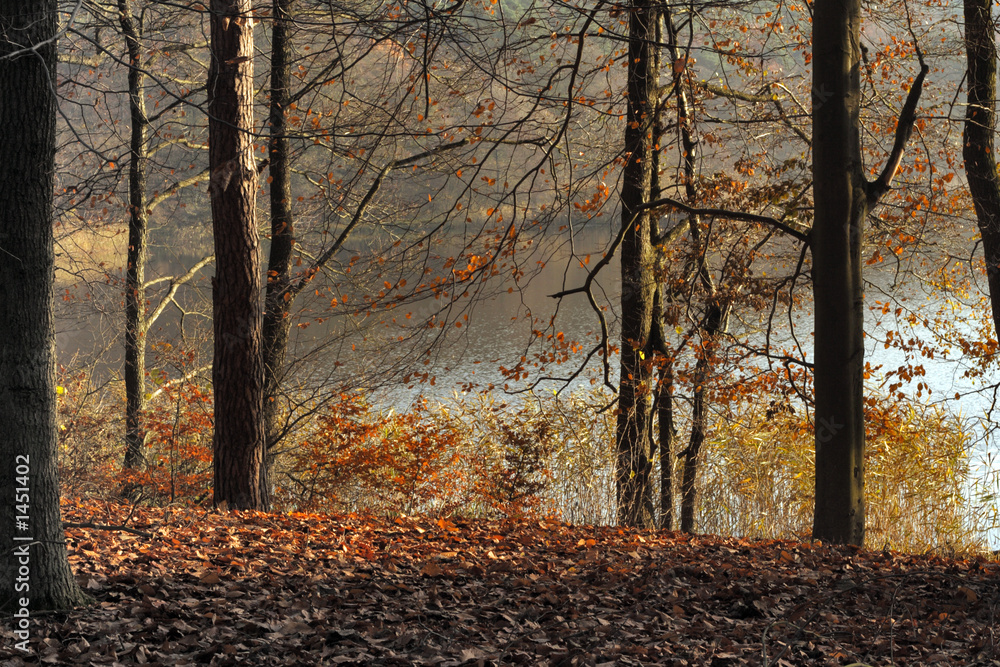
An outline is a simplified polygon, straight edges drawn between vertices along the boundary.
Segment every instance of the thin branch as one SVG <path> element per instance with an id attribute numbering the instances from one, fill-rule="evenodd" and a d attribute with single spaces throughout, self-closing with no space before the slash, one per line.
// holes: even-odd
<path id="1" fill-rule="evenodd" d="M 726 87 L 710 84 L 706 82 L 702 82 L 695 85 L 718 96 L 752 103 L 765 104 L 771 103 L 778 112 L 779 119 L 793 132 L 808 145 L 812 145 L 811 137 L 801 128 L 793 123 L 785 111 L 780 99 L 777 95 L 759 94 L 749 94 Z M 799 108 L 808 115 L 797 100 L 785 86 L 775 83 L 774 85 L 786 91 Z"/>
<path id="2" fill-rule="evenodd" d="M 78 65 L 97 68 L 102 65 L 107 58 L 104 54 L 99 54 L 92 56 L 84 56 L 76 54 L 62 53 L 58 53 L 58 62 L 67 64 Z"/>
<path id="3" fill-rule="evenodd" d="M 734 342 L 733 346 L 756 356 L 765 358 L 770 361 L 779 361 L 786 365 L 790 364 L 794 364 L 807 369 L 814 369 L 814 364 L 803 359 L 787 355 L 770 353 L 767 349 L 760 349 L 738 342 Z"/>
<path id="4" fill-rule="evenodd" d="M 158 388 L 152 392 L 147 400 L 151 402 L 162 393 L 170 387 L 186 382 L 197 375 L 212 368 L 212 364 L 209 364 L 192 370 L 179 378 L 164 383 Z"/>
<path id="5" fill-rule="evenodd" d="M 75 23 L 78 15 L 83 5 L 83 0 L 78 0 L 72 11 L 66 27 L 58 31 L 51 37 L 38 43 L 12 52 L 0 57 L 0 59 L 12 59 L 20 55 L 30 52 L 37 53 L 40 48 L 57 41 L 61 37 L 66 34 Z"/>
<path id="6" fill-rule="evenodd" d="M 771 216 L 762 215 L 722 209 L 693 207 L 673 198 L 664 197 L 642 206 L 646 209 L 672 208 L 681 210 L 692 215 L 732 219 L 769 225 L 807 244 L 809 243 L 809 233 L 800 230 Z"/>
<path id="7" fill-rule="evenodd" d="M 890 189 L 892 181 L 903 158 L 906 145 L 911 135 L 915 122 L 915 111 L 921 95 L 924 80 L 929 71 L 929 67 L 925 62 L 922 53 L 918 47 L 916 51 L 921 69 L 909 91 L 897 123 L 894 145 L 885 166 L 877 180 L 866 184 L 865 188 L 869 206 L 873 208 L 882 195 Z"/>
<path id="8" fill-rule="evenodd" d="M 62 522 L 63 529 L 70 528 L 89 528 L 101 530 L 116 531 L 121 531 L 131 533 L 149 539 L 153 538 L 155 534 L 148 532 L 139 530 L 122 525 L 104 525 L 92 523 Z"/>
<path id="9" fill-rule="evenodd" d="M 144 334 L 152 326 L 165 309 L 168 303 L 172 301 L 180 286 L 188 282 L 205 266 L 215 259 L 215 255 L 209 255 L 201 260 L 190 268 L 186 273 L 178 277 L 169 278 L 170 287 L 167 293 L 161 300 L 157 306 L 146 319 L 142 326 Z"/>
<path id="10" fill-rule="evenodd" d="M 701 82 L 694 84 L 699 87 L 718 96 L 753 103 L 768 103 L 774 100 L 768 95 L 746 93 L 728 87 L 715 85 L 705 82 Z"/>
<path id="11" fill-rule="evenodd" d="M 160 150 L 175 145 L 181 145 L 194 150 L 208 150 L 209 147 L 207 142 L 201 143 L 197 143 L 186 138 L 183 137 L 170 140 L 163 141 L 152 147 L 149 152 L 150 157 L 151 157 Z M 149 122 L 153 122 L 151 118 Z"/>
<path id="12" fill-rule="evenodd" d="M 175 98 L 175 100 L 161 108 L 157 113 L 148 117 L 148 121 L 152 123 L 171 111 L 178 106 L 187 103 L 189 99 L 197 93 L 203 92 L 207 90 L 207 86 L 199 86 Z"/>
<path id="13" fill-rule="evenodd" d="M 469 140 L 463 139 L 458 141 L 448 143 L 408 157 L 391 162 L 383 167 L 356 208 L 351 220 L 345 227 L 331 247 L 326 250 L 298 280 L 291 284 L 286 289 L 287 298 L 293 299 L 306 287 L 316 273 L 320 271 L 333 255 L 337 253 L 346 241 L 350 234 L 360 221 L 372 200 L 381 187 L 385 178 L 392 170 L 411 165 L 424 159 L 468 144 Z"/>
<path id="14" fill-rule="evenodd" d="M 199 173 L 186 179 L 178 181 L 163 191 L 158 193 L 148 201 L 146 210 L 147 214 L 152 213 L 153 210 L 164 201 L 175 194 L 181 189 L 187 187 L 209 180 L 210 174 L 208 168 Z"/>
<path id="15" fill-rule="evenodd" d="M 643 212 L 649 208 L 648 204 L 639 206 L 627 224 L 623 224 L 609 248 L 587 275 L 582 286 L 565 290 L 549 295 L 550 298 L 558 299 L 576 293 L 586 293 L 592 301 L 593 298 L 589 288 L 600 271 L 611 262 L 622 243 L 627 232 Z M 595 309 L 600 313 L 600 308 Z"/>

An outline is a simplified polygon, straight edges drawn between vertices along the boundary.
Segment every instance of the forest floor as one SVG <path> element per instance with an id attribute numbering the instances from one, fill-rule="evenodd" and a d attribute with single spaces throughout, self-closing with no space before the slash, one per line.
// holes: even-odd
<path id="1" fill-rule="evenodd" d="M 16 650 L 9 616 L 0 630 L 0 667 L 25 664 L 86 665 L 711 665 L 1000 665 L 1000 632 L 995 631 L 1000 600 L 1000 565 L 993 561 L 908 555 L 789 541 L 753 540 L 570 525 L 551 520 L 488 521 L 411 517 L 394 519 L 173 509 L 136 509 L 104 503 L 64 503 L 65 522 L 126 525 L 149 535 L 77 526 L 67 530 L 71 562 L 84 589 L 97 600 L 92 607 L 32 617 L 29 655 Z"/>

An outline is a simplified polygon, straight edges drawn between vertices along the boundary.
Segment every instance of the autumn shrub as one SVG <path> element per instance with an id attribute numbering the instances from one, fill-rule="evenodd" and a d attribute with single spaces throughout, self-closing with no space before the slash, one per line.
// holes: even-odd
<path id="1" fill-rule="evenodd" d="M 811 426 L 792 412 L 766 412 L 749 403 L 728 406 L 727 414 L 717 417 L 709 430 L 702 450 L 703 464 L 700 470 L 697 520 L 701 532 L 752 537 L 806 537 L 811 523 L 814 481 Z"/>
<path id="2" fill-rule="evenodd" d="M 123 472 L 120 483 L 126 486 L 136 486 L 142 490 L 142 497 L 153 503 L 194 502 L 205 498 L 210 494 L 212 486 L 213 420 L 213 402 L 208 389 L 195 382 L 184 382 L 174 385 L 163 382 L 156 400 L 149 405 L 144 416 L 144 425 L 147 433 L 143 464 L 138 470 Z"/>
<path id="3" fill-rule="evenodd" d="M 941 408 L 875 397 L 868 399 L 866 407 L 866 545 L 873 548 L 889 547 L 905 551 L 922 551 L 935 548 L 961 551 L 985 549 L 982 518 L 970 498 L 970 439 L 961 421 Z M 755 405 L 730 406 L 729 412 L 715 421 L 704 451 L 705 462 L 700 482 L 699 527 L 702 532 L 760 537 L 808 537 L 811 533 L 814 480 L 813 429 L 802 414 L 791 411 L 772 412 Z"/>
<path id="4" fill-rule="evenodd" d="M 464 476 L 472 481 L 462 510 L 467 514 L 483 516 L 555 515 L 573 523 L 608 524 L 615 516 L 613 479 L 614 421 L 603 392 L 577 392 L 563 395 L 527 394 L 507 400 L 488 395 L 457 397 L 442 406 L 441 410 L 463 435 L 462 443 L 466 453 L 459 459 L 464 467 Z"/>
<path id="5" fill-rule="evenodd" d="M 534 403 L 549 423 L 554 443 L 548 461 L 550 482 L 543 494 L 552 511 L 568 522 L 580 524 L 609 525 L 616 521 L 615 448 L 616 419 L 610 396 L 606 391 L 590 389 L 571 392 L 561 396 L 544 396 Z"/>
<path id="6" fill-rule="evenodd" d="M 874 396 L 866 404 L 867 433 L 866 474 L 867 545 L 873 548 L 889 547 L 905 551 L 982 551 L 985 547 L 985 526 L 992 503 L 976 503 L 971 486 L 971 441 L 962 421 L 941 408 Z M 458 442 L 467 452 L 456 460 L 466 466 L 470 460 L 480 469 L 501 468 L 519 444 L 535 439 L 546 444 L 536 451 L 546 457 L 529 466 L 536 481 L 531 511 L 553 514 L 573 523 L 609 525 L 616 521 L 615 448 L 616 419 L 610 394 L 599 389 L 559 395 L 529 395 L 507 402 L 483 395 L 450 402 L 446 410 L 463 436 Z M 814 485 L 814 428 L 801 410 L 785 403 L 775 406 L 745 400 L 715 405 L 698 477 L 698 532 L 751 537 L 794 537 L 808 539 L 811 533 Z M 468 477 L 481 480 L 465 509 L 487 515 L 503 512 L 503 501 L 513 500 L 496 480 L 517 478 L 474 473 Z M 674 496 L 677 500 L 682 466 L 674 459 Z M 679 431 L 687 430 L 687 416 L 681 408 L 677 412 Z M 653 481 L 658 481 L 661 458 L 654 455 Z M 658 513 L 659 495 L 654 489 L 653 500 Z"/>
<path id="7" fill-rule="evenodd" d="M 555 515 L 571 523 L 605 525 L 615 523 L 615 416 L 610 395 L 600 389 L 502 399 L 492 395 L 467 395 L 436 404 L 420 400 L 404 413 L 377 409 L 359 394 L 344 394 L 332 401 L 275 466 L 274 509 L 395 514 L 459 514 L 472 517 Z M 917 552 L 933 548 L 954 551 L 982 550 L 993 499 L 976 497 L 972 481 L 970 437 L 962 422 L 941 408 L 882 398 L 869 398 L 866 407 L 866 480 L 867 546 Z M 206 386 L 193 380 L 173 381 L 159 371 L 144 421 L 148 435 L 141 468 L 122 472 L 124 398 L 114 384 L 96 386 L 85 372 L 59 377 L 59 466 L 65 493 L 79 497 L 109 496 L 132 484 L 141 489 L 138 501 L 156 504 L 200 501 L 211 494 L 212 404 Z M 755 537 L 808 537 L 811 531 L 814 481 L 813 430 L 805 415 L 787 405 L 778 410 L 746 401 L 717 404 L 701 456 L 697 515 L 699 532 Z M 660 457 L 655 456 L 653 480 L 659 480 Z M 678 426 L 683 433 L 686 416 L 678 409 Z"/>
<path id="8" fill-rule="evenodd" d="M 63 494 L 81 497 L 103 495 L 106 489 L 114 488 L 119 473 L 124 441 L 124 396 L 107 386 L 95 386 L 88 371 L 68 372 L 62 368 L 57 377 L 57 460 Z"/>
<path id="9" fill-rule="evenodd" d="M 491 396 L 472 395 L 433 404 L 421 400 L 405 413 L 376 409 L 359 394 L 344 394 L 328 405 L 312 431 L 276 464 L 275 506 L 285 509 L 366 512 L 385 515 L 422 513 L 457 514 L 473 517 L 501 517 L 559 514 L 578 522 L 605 523 L 614 515 L 608 483 L 612 477 L 607 414 L 599 414 L 579 395 L 567 400 L 529 396 L 508 403 Z"/>
<path id="10" fill-rule="evenodd" d="M 866 409 L 867 465 L 866 478 L 867 521 L 866 544 L 874 549 L 886 546 L 905 551 L 921 551 L 931 549 L 951 551 L 985 551 L 983 508 L 976 505 L 971 494 L 971 437 L 963 422 L 942 408 L 911 403 L 869 400 Z"/>
<path id="11" fill-rule="evenodd" d="M 509 403 L 488 395 L 473 395 L 462 399 L 455 399 L 439 407 L 440 412 L 462 436 L 463 455 L 460 459 L 463 477 L 468 480 L 462 511 L 466 514 L 476 516 L 522 516 L 548 510 L 541 496 L 551 482 L 547 460 L 554 445 L 553 433 L 549 424 L 529 402 Z"/>
<path id="12" fill-rule="evenodd" d="M 189 381 L 172 384 L 162 371 L 157 376 L 158 390 L 146 409 L 144 423 L 147 433 L 143 464 L 135 470 L 123 471 L 124 441 L 124 395 L 115 384 L 96 385 L 88 372 L 78 372 L 71 374 L 61 373 L 58 380 L 58 464 L 64 494 L 79 497 L 112 497 L 130 488 L 134 500 L 152 504 L 192 501 L 206 497 L 211 490 L 212 422 L 211 397 L 202 385 Z"/>
<path id="13" fill-rule="evenodd" d="M 307 433 L 298 446 L 278 461 L 273 478 L 277 480 L 274 497 L 277 508 L 314 511 L 367 512 L 385 514 L 452 511 L 458 503 L 460 482 L 452 473 L 458 454 L 455 444 L 456 434 L 446 422 L 430 418 L 426 402 L 420 401 L 404 414 L 376 410 L 359 394 L 342 394 L 337 401 L 330 403 L 319 418 L 315 430 Z"/>

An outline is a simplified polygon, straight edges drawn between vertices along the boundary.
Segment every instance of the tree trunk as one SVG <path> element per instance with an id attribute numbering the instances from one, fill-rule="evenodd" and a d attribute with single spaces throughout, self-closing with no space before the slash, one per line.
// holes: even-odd
<path id="1" fill-rule="evenodd" d="M 261 332 L 260 250 L 255 218 L 257 175 L 252 149 L 253 113 L 253 23 L 250 0 L 211 0 L 211 61 L 209 72 L 210 191 L 216 255 L 216 274 L 213 282 L 214 344 L 213 382 L 215 399 L 214 467 L 214 500 L 217 505 L 226 501 L 229 508 L 266 509 L 269 500 L 261 494 L 261 469 L 264 446 L 263 404 L 264 379 Z"/>
<path id="2" fill-rule="evenodd" d="M 705 439 L 707 428 L 707 419 L 705 398 L 710 371 L 714 363 L 718 336 L 728 329 L 729 304 L 718 304 L 714 292 L 706 310 L 705 319 L 701 326 L 702 347 L 695 366 L 690 437 L 688 447 L 683 451 L 684 464 L 681 488 L 681 531 L 692 534 L 696 529 L 697 483 L 700 451 Z"/>
<path id="3" fill-rule="evenodd" d="M 993 152 L 994 147 L 997 51 L 994 32 L 995 28 L 991 14 L 991 0 L 964 0 L 965 38 L 968 67 L 968 101 L 964 132 L 963 153 L 965 168 L 982 238 L 995 330 L 1000 332 L 1000 178 Z"/>
<path id="4" fill-rule="evenodd" d="M 676 435 L 673 414 L 673 392 L 672 361 L 667 361 L 668 365 L 661 368 L 656 401 L 658 425 L 658 444 L 660 459 L 660 512 L 659 529 L 673 530 L 673 441 Z"/>
<path id="5" fill-rule="evenodd" d="M 617 429 L 617 499 L 619 524 L 654 528 L 650 428 L 651 422 L 653 373 L 649 346 L 656 284 L 653 267 L 654 255 L 650 235 L 650 215 L 641 208 L 649 202 L 653 168 L 653 121 L 656 102 L 657 77 L 653 55 L 656 11 L 648 0 L 635 0 L 630 8 L 627 89 L 627 123 L 625 133 L 625 165 L 621 192 L 622 224 L 625 228 L 621 250 L 621 279 L 622 338 L 620 354 L 621 367 Z"/>
<path id="6" fill-rule="evenodd" d="M 863 380 L 863 302 L 860 252 L 864 221 L 868 211 L 861 161 L 859 127 L 860 89 L 860 0 L 816 0 L 813 24 L 824 28 L 813 32 L 813 158 L 815 215 L 811 238 L 815 311 L 815 405 L 816 497 L 813 538 L 842 543 L 862 544 L 864 535 L 863 470 L 864 461 Z"/>
<path id="7" fill-rule="evenodd" d="M 265 455 L 261 478 L 262 492 L 269 492 L 269 474 L 272 463 L 272 450 L 282 438 L 282 413 L 279 395 L 291 324 L 289 313 L 292 300 L 289 291 L 291 262 L 294 245 L 294 221 L 292 213 L 289 162 L 289 145 L 285 115 L 290 103 L 291 76 L 289 61 L 289 29 L 291 0 L 273 0 L 273 15 L 269 131 L 269 151 L 271 239 L 268 263 L 263 332 L 265 387 L 264 421 L 265 427 Z"/>
<path id="8" fill-rule="evenodd" d="M 125 346 L 124 375 L 126 394 L 126 444 L 123 467 L 126 471 L 136 469 L 142 464 L 145 433 L 141 418 L 145 407 L 145 352 L 146 332 L 145 309 L 145 268 L 147 255 L 148 217 L 146 194 L 148 151 L 148 120 L 146 115 L 144 85 L 145 76 L 142 67 L 141 25 L 137 23 L 129 0 L 118 0 L 119 20 L 126 43 L 129 60 L 128 86 L 131 124 L 129 182 L 129 241 L 127 257 L 125 299 Z"/>
<path id="9" fill-rule="evenodd" d="M 54 0 L 0 0 L 0 341 L 0 424 L 4 430 L 0 443 L 0 522 L 0 584 L 0 605 L 14 612 L 16 638 L 27 649 L 31 623 L 26 609 L 66 609 L 88 601 L 77 584 L 68 561 L 60 513 L 57 450 L 53 290 L 54 268 L 52 205 L 55 146 L 57 6 Z"/>
<path id="10" fill-rule="evenodd" d="M 688 224 L 694 248 L 697 270 L 695 279 L 700 281 L 707 294 L 706 314 L 701 326 L 702 350 L 696 363 L 691 423 L 688 446 L 678 455 L 684 458 L 681 485 L 681 503 L 680 530 L 692 534 L 695 530 L 695 513 L 697 505 L 697 489 L 699 457 L 706 430 L 706 384 L 714 357 L 715 339 L 727 326 L 729 307 L 717 304 L 717 289 L 704 257 L 709 243 L 701 241 L 701 219 L 693 215 Z M 683 79 L 687 68 L 673 68 L 673 87 L 677 102 L 677 127 L 679 131 L 685 194 L 689 205 L 697 205 L 699 196 L 696 180 L 697 153 L 698 143 L 694 128 L 694 110 Z M 665 23 L 669 35 L 668 46 L 672 63 L 681 62 L 684 56 L 678 47 L 679 35 L 671 13 L 668 11 Z"/>
<path id="11" fill-rule="evenodd" d="M 917 104 L 928 69 L 918 48 L 921 70 L 915 78 L 899 116 L 893 148 L 877 181 L 866 182 L 860 144 L 860 0 L 815 0 L 813 26 L 822 26 L 813 36 L 813 130 L 814 220 L 810 239 L 815 308 L 814 353 L 816 483 L 813 537 L 824 541 L 863 544 L 865 525 L 863 489 L 864 471 L 864 448 L 863 372 L 864 368 L 863 295 L 861 251 L 864 220 L 883 194 L 889 190 L 913 128 Z"/>
<path id="12" fill-rule="evenodd" d="M 697 480 L 700 449 L 704 441 L 705 433 L 705 418 L 704 387 L 696 386 L 694 392 L 692 405 L 691 428 L 688 445 L 683 452 L 683 465 L 681 487 L 681 505 L 680 528 L 682 532 L 691 534 L 695 532 L 695 519 L 697 495 Z M 700 359 L 696 371 L 696 376 L 705 370 Z"/>
<path id="13" fill-rule="evenodd" d="M 660 510 L 658 528 L 672 531 L 673 519 L 673 440 L 676 434 L 673 417 L 673 351 L 667 347 L 664 323 L 666 308 L 671 296 L 668 288 L 661 283 L 666 271 L 664 256 L 655 248 L 660 242 L 660 232 L 658 219 L 655 215 L 650 217 L 650 239 L 656 258 L 654 275 L 657 282 L 654 293 L 651 340 L 649 347 L 657 356 L 658 375 L 653 401 L 653 410 L 656 416 L 656 431 L 652 436 L 651 450 L 660 461 Z M 665 106 L 657 96 L 653 127 L 653 141 L 650 201 L 654 201 L 662 197 L 661 166 L 661 152 L 655 147 L 661 144 L 666 131 L 663 121 Z M 659 4 L 653 23 L 655 44 L 662 43 L 664 21 L 671 21 L 669 8 Z M 661 67 L 662 51 L 658 48 L 653 51 L 653 70 L 658 78 Z"/>

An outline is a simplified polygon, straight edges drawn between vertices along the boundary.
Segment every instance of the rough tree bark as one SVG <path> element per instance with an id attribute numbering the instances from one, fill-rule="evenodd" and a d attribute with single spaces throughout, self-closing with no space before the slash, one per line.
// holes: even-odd
<path id="1" fill-rule="evenodd" d="M 129 178 L 129 237 L 127 257 L 125 299 L 125 341 L 124 376 L 126 395 L 126 420 L 124 469 L 133 470 L 142 464 L 145 436 L 142 417 L 145 406 L 145 350 L 146 336 L 145 313 L 145 269 L 147 256 L 148 216 L 146 193 L 148 154 L 148 121 L 146 112 L 144 86 L 145 76 L 142 66 L 142 28 L 132 11 L 130 0 L 118 0 L 119 21 L 126 43 L 129 61 L 128 89 L 131 124 Z"/>
<path id="2" fill-rule="evenodd" d="M 673 482 L 673 442 L 676 437 L 673 408 L 673 375 L 672 360 L 668 360 L 661 368 L 659 374 L 656 401 L 658 446 L 660 457 L 660 511 L 658 527 L 664 530 L 673 530 L 674 517 L 673 508 L 674 503 Z"/>
<path id="3" fill-rule="evenodd" d="M 621 302 L 622 320 L 617 431 L 617 466 L 616 470 L 618 521 L 621 525 L 655 527 L 652 490 L 651 438 L 653 374 L 650 343 L 656 286 L 654 271 L 654 252 L 650 230 L 650 213 L 644 207 L 650 200 L 653 166 L 653 123 L 658 84 L 654 58 L 656 9 L 651 0 L 636 0 L 630 5 L 627 87 L 627 113 L 625 135 L 625 166 L 623 172 L 621 199 L 624 233 L 621 248 Z"/>
<path id="4" fill-rule="evenodd" d="M 820 0 L 814 4 L 813 26 L 823 26 L 813 34 L 813 159 L 815 215 L 811 239 L 815 309 L 815 401 L 816 501 L 813 536 L 824 540 L 860 544 L 864 536 L 863 473 L 864 431 L 862 400 L 863 344 L 863 302 L 860 253 L 863 223 L 868 211 L 862 169 L 859 127 L 860 89 L 860 0 Z"/>
<path id="5" fill-rule="evenodd" d="M 293 0 L 272 0 L 272 39 L 269 128 L 269 195 L 271 226 L 271 239 L 268 263 L 263 328 L 263 345 L 265 378 L 264 409 L 265 439 L 264 463 L 261 468 L 261 481 L 262 493 L 269 493 L 269 473 L 272 462 L 271 450 L 278 444 L 282 433 L 281 404 L 278 400 L 291 324 L 289 313 L 292 300 L 289 292 L 291 263 L 295 240 L 291 196 L 289 160 L 289 144 L 285 114 L 291 99 L 291 75 L 289 61 L 289 32 Z"/>
<path id="6" fill-rule="evenodd" d="M 15 612 L 17 640 L 29 639 L 30 619 L 19 619 L 21 609 L 66 609 L 88 601 L 77 584 L 67 559 L 60 513 L 57 456 L 55 350 L 53 303 L 54 264 L 52 210 L 57 98 L 55 88 L 57 9 L 55 0 L 1 0 L 0 5 L 0 341 L 0 423 L 5 431 L 0 441 L 0 582 L 0 605 Z"/>
<path id="7" fill-rule="evenodd" d="M 814 346 L 816 484 L 813 537 L 824 541 L 863 544 L 865 525 L 863 489 L 864 472 L 863 347 L 863 298 L 861 248 L 864 222 L 870 210 L 890 187 L 913 126 L 916 106 L 928 68 L 920 55 L 921 69 L 911 88 L 899 118 L 893 149 L 879 178 L 871 183 L 865 179 L 860 140 L 860 0 L 816 0 L 814 6 L 813 33 L 813 126 L 814 222 L 810 240 L 815 309 Z"/>
<path id="8" fill-rule="evenodd" d="M 215 404 L 214 465 L 214 503 L 227 503 L 229 508 L 267 509 L 269 499 L 261 494 L 261 469 L 264 447 L 263 399 L 264 385 L 261 331 L 260 251 L 255 216 L 257 172 L 252 153 L 253 107 L 253 22 L 250 0 L 211 0 L 211 61 L 208 78 L 210 157 L 210 192 L 216 255 L 216 273 L 213 283 L 214 345 L 213 380 Z"/>
<path id="9" fill-rule="evenodd" d="M 673 352 L 668 349 L 664 332 L 664 320 L 670 299 L 669 287 L 660 284 L 661 278 L 666 272 L 663 255 L 657 247 L 660 242 L 659 217 L 653 214 L 650 218 L 650 241 L 657 260 L 654 267 L 657 283 L 654 294 L 650 348 L 656 355 L 657 374 L 653 396 L 652 411 L 656 418 L 656 429 L 651 434 L 651 451 L 660 464 L 659 520 L 657 525 L 661 529 L 671 530 L 673 525 L 673 441 L 675 434 L 673 415 Z M 660 151 L 654 149 L 652 155 L 652 168 L 650 194 L 650 201 L 658 200 L 662 193 Z M 665 135 L 664 118 L 665 105 L 657 98 L 653 121 L 653 134 L 654 146 L 661 144 Z M 655 44 L 660 44 L 663 39 L 663 23 L 670 20 L 670 9 L 660 4 L 653 23 Z M 653 51 L 653 70 L 658 75 L 661 70 L 662 51 L 658 48 Z"/>
<path id="10" fill-rule="evenodd" d="M 963 154 L 970 192 L 973 200 L 982 240 L 995 329 L 1000 332 L 1000 180 L 994 155 L 994 136 L 996 121 L 996 62 L 997 56 L 991 0 L 964 0 L 965 24 L 965 39 L 968 67 L 968 101 L 964 131 Z"/>

